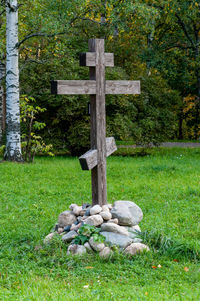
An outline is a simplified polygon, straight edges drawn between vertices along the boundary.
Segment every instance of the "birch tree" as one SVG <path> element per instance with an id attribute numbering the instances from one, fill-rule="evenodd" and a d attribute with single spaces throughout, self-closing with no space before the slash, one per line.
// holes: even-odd
<path id="1" fill-rule="evenodd" d="M 3 127 L 4 120 L 3 116 L 4 114 L 3 110 L 4 106 L 3 107 L 4 101 L 4 91 L 2 81 L 5 74 L 5 66 L 1 61 L 0 59 L 0 145 L 1 147 L 2 139 L 2 138 L 4 126 Z"/>
<path id="2" fill-rule="evenodd" d="M 6 46 L 7 51 L 6 68 L 6 148 L 5 152 L 4 159 L 10 161 L 15 161 L 19 162 L 23 161 L 22 156 L 21 149 L 20 126 L 20 116 L 19 93 L 19 77 L 18 54 L 18 46 L 17 48 L 18 40 L 18 5 L 17 0 L 6 0 L 6 18 L 7 22 L 6 27 L 6 35 L 7 39 Z"/>

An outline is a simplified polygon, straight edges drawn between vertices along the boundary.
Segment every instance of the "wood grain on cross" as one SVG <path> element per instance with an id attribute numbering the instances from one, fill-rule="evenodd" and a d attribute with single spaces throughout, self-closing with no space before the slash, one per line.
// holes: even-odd
<path id="1" fill-rule="evenodd" d="M 106 123 L 105 100 L 105 94 L 140 94 L 140 81 L 117 81 L 105 80 L 105 67 L 114 67 L 114 55 L 111 53 L 104 53 L 104 39 L 91 39 L 89 42 L 89 52 L 80 55 L 80 65 L 90 67 L 90 80 L 62 80 L 52 81 L 51 86 L 51 90 L 53 94 L 60 94 L 64 95 L 69 94 L 73 95 L 82 94 L 90 94 L 91 135 L 91 149 L 89 151 L 79 158 L 81 166 L 83 170 L 91 170 L 92 174 L 92 205 L 98 204 L 101 206 L 107 203 L 106 171 L 106 157 L 113 153 L 117 149 L 114 137 L 106 138 Z"/>

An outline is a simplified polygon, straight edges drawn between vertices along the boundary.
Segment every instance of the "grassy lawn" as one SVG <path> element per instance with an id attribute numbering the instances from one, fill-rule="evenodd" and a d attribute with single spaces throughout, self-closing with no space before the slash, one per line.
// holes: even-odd
<path id="1" fill-rule="evenodd" d="M 113 202 L 117 200 L 132 200 L 142 208 L 144 215 L 144 220 L 140 223 L 142 231 L 148 231 L 145 236 L 145 241 L 151 246 L 151 252 L 133 258 L 129 258 L 116 254 L 108 261 L 103 261 L 97 256 L 86 255 L 83 259 L 66 256 L 67 246 L 63 245 L 58 237 L 51 245 L 43 246 L 42 241 L 54 225 L 60 212 L 66 210 L 71 203 L 80 203 L 91 202 L 90 191 L 90 173 L 81 171 L 78 160 L 71 157 L 37 158 L 34 164 L 0 163 L 0 300 L 121 300 L 200 300 L 200 267 L 199 263 L 200 233 L 200 149 L 177 149 L 153 150 L 153 155 L 142 157 L 117 157 L 113 156 L 108 159 L 108 201 Z"/>

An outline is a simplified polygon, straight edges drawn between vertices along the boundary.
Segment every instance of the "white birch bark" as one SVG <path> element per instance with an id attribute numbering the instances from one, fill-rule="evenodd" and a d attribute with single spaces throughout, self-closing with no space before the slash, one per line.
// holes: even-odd
<path id="1" fill-rule="evenodd" d="M 7 0 L 6 15 L 7 22 L 6 27 L 6 32 L 7 42 L 6 44 L 7 48 L 6 71 L 6 149 L 4 159 L 10 161 L 16 161 L 21 162 L 22 160 L 21 148 L 20 127 L 20 117 L 19 94 L 19 77 L 18 54 L 18 49 L 16 46 L 18 42 L 18 5 L 17 0 Z"/>
<path id="2" fill-rule="evenodd" d="M 0 60 L 0 147 L 2 143 L 3 127 L 3 100 L 4 92 L 2 82 L 2 80 L 4 76 L 4 65 Z"/>

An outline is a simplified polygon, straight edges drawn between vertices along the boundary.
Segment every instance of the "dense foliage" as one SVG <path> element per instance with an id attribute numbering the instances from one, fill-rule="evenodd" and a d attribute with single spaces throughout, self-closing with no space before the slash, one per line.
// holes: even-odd
<path id="1" fill-rule="evenodd" d="M 50 94 L 50 79 L 88 79 L 88 69 L 79 66 L 79 53 L 88 51 L 87 41 L 91 37 L 104 37 L 106 41 L 106 50 L 115 54 L 115 68 L 107 68 L 106 78 L 111 79 L 140 79 L 142 83 L 142 94 L 138 96 L 107 96 L 106 100 L 107 112 L 107 135 L 112 135 L 119 139 L 133 139 L 138 143 L 143 144 L 158 143 L 167 139 L 179 138 L 196 139 L 200 136 L 200 62 L 199 58 L 200 36 L 200 5 L 196 0 L 185 1 L 171 0 L 99 1 L 66 1 L 52 0 L 32 1 L 20 2 L 19 16 L 20 85 L 21 93 L 35 99 L 38 106 L 47 110 L 38 116 L 38 121 L 46 124 L 41 135 L 46 142 L 54 144 L 55 148 L 69 148 L 75 155 L 89 148 L 89 125 L 88 104 L 89 98 L 85 96 L 54 96 Z M 0 61 L 5 62 L 5 17 L 2 4 L 2 13 L 0 10 Z"/>

